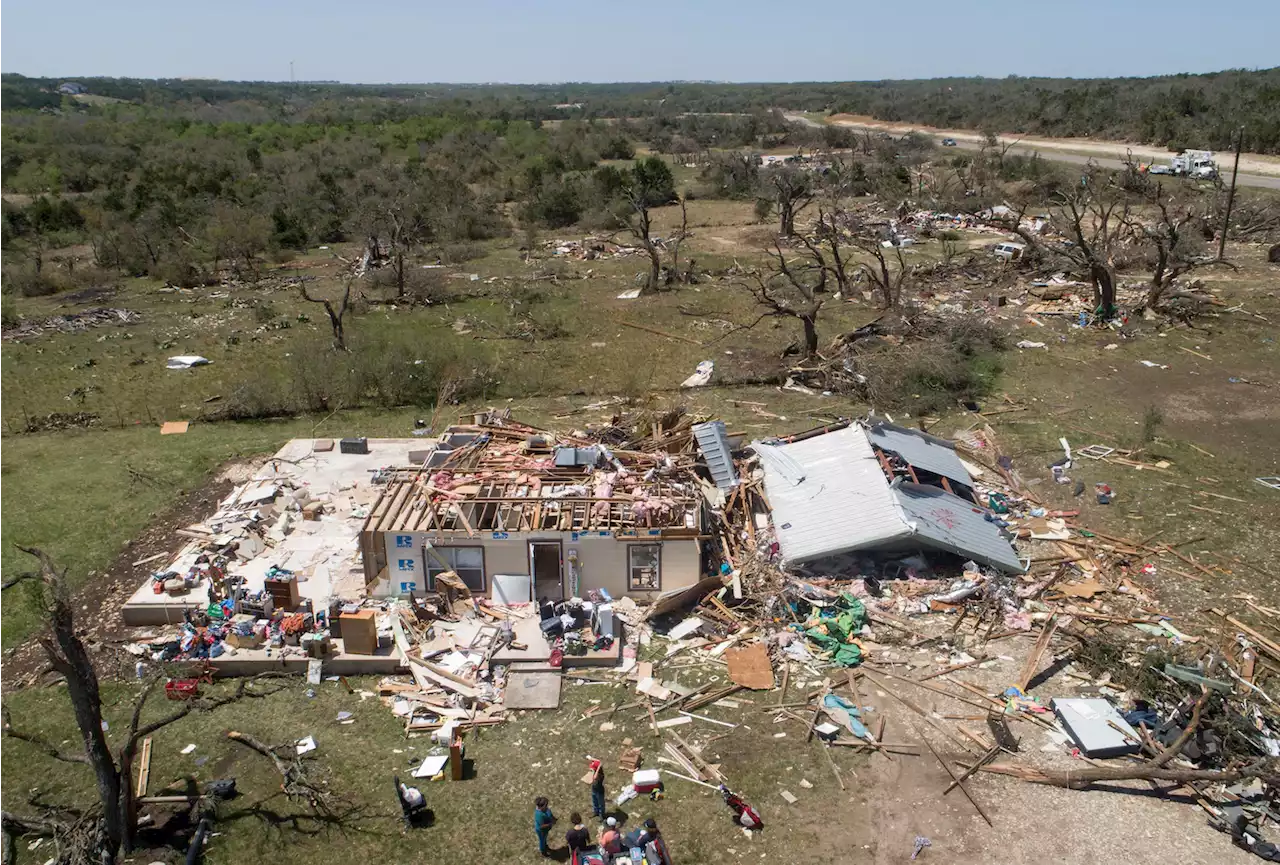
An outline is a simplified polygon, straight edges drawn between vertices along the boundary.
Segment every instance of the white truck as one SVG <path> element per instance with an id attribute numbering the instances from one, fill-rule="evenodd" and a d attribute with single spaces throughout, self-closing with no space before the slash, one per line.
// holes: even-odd
<path id="1" fill-rule="evenodd" d="M 1218 176 L 1218 169 L 1211 151 L 1195 150 L 1184 150 L 1178 155 L 1172 158 L 1169 166 L 1151 165 L 1150 174 L 1165 174 L 1190 177 L 1196 179 L 1212 180 Z"/>

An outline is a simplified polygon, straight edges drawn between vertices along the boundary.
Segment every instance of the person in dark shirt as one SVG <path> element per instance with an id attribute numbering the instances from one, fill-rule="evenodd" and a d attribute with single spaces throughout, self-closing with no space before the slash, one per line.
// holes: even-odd
<path id="1" fill-rule="evenodd" d="M 565 835 L 571 858 L 571 862 L 576 864 L 580 853 L 590 848 L 591 844 L 589 833 L 583 822 L 580 814 L 575 812 L 570 815 L 572 827 Z"/>
<path id="2" fill-rule="evenodd" d="M 593 812 L 593 816 L 603 820 L 606 816 L 605 783 L 602 761 L 597 760 L 592 763 L 593 773 L 591 787 L 591 792 Z"/>

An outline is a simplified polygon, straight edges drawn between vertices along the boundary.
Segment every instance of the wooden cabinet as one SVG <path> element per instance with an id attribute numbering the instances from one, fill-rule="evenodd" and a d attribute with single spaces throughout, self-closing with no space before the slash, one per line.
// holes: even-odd
<path id="1" fill-rule="evenodd" d="M 342 613 L 340 617 L 342 639 L 345 653 L 354 654 L 372 655 L 376 653 L 377 641 L 376 611 L 364 609 L 353 613 Z"/>
<path id="2" fill-rule="evenodd" d="M 300 592 L 297 578 L 286 580 L 265 579 L 264 588 L 272 597 L 273 603 L 275 608 L 293 612 L 300 605 Z"/>

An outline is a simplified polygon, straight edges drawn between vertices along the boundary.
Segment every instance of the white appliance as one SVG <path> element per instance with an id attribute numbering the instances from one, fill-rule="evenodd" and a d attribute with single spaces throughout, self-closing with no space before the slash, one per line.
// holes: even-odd
<path id="1" fill-rule="evenodd" d="M 595 629 L 598 634 L 603 635 L 616 636 L 614 629 L 614 618 L 611 604 L 602 604 L 596 607 L 594 615 L 596 624 Z"/>

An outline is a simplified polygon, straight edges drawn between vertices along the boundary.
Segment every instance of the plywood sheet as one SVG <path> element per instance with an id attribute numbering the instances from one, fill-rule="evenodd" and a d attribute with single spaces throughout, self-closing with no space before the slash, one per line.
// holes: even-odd
<path id="1" fill-rule="evenodd" d="M 763 643 L 758 642 L 744 647 L 727 650 L 724 654 L 724 658 L 728 665 L 729 678 L 735 684 L 754 690 L 766 690 L 774 688 L 774 677 L 766 647 Z"/>
<path id="2" fill-rule="evenodd" d="M 189 427 L 189 421 L 175 421 L 173 422 L 164 422 L 161 427 L 160 432 L 161 435 L 183 434 L 187 432 Z"/>
<path id="3" fill-rule="evenodd" d="M 504 706 L 508 709 L 557 709 L 560 704 L 562 677 L 559 672 L 512 672 L 508 674 L 504 694 Z"/>

